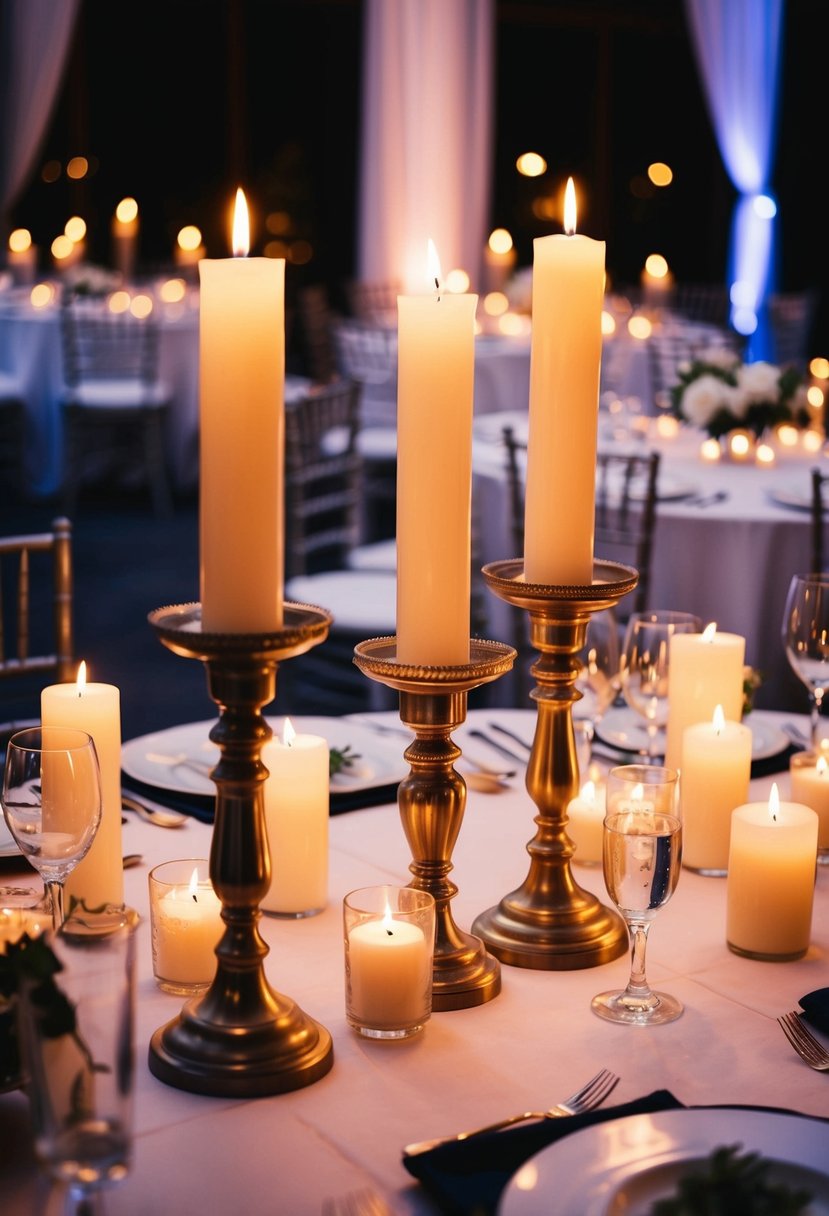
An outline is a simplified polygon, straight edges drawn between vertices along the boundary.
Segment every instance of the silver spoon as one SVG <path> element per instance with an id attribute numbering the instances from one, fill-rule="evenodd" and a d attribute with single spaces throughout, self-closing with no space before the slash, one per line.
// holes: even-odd
<path id="1" fill-rule="evenodd" d="M 173 810 L 139 800 L 127 794 L 122 794 L 122 805 L 124 810 L 133 811 L 147 822 L 159 827 L 170 828 L 179 828 L 188 822 L 188 816 Z"/>

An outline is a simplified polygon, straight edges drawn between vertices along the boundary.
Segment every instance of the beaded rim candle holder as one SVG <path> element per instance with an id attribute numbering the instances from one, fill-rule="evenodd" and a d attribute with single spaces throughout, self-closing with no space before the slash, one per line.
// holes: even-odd
<path id="1" fill-rule="evenodd" d="M 523 559 L 508 559 L 484 565 L 483 574 L 489 588 L 501 599 L 529 613 L 531 645 L 542 653 L 530 669 L 536 685 L 530 695 L 537 705 L 537 723 L 526 778 L 527 791 L 538 809 L 536 835 L 526 846 L 531 858 L 530 870 L 522 886 L 476 918 L 471 928 L 503 963 L 528 968 L 558 970 L 587 968 L 611 961 L 626 951 L 629 937 L 622 917 L 576 883 L 569 868 L 575 847 L 566 832 L 567 805 L 577 795 L 579 775 L 571 706 L 581 696 L 575 686 L 579 668 L 577 656 L 584 644 L 588 620 L 593 613 L 613 607 L 638 584 L 637 570 L 614 562 L 595 560 L 592 584 L 559 586 L 524 582 Z"/>
<path id="2" fill-rule="evenodd" d="M 199 659 L 206 665 L 209 694 L 222 712 L 209 737 L 221 750 L 220 760 L 210 774 L 218 789 L 210 854 L 210 880 L 221 902 L 225 930 L 217 949 L 217 974 L 205 993 L 188 1001 L 178 1016 L 152 1034 L 149 1051 L 149 1071 L 163 1082 L 188 1091 L 212 1095 L 255 1096 L 285 1092 L 309 1085 L 326 1075 L 334 1062 L 331 1034 L 267 982 L 262 964 L 270 949 L 259 934 L 260 901 L 269 888 L 270 866 L 265 827 L 263 784 L 268 773 L 260 758 L 262 746 L 273 734 L 261 711 L 274 698 L 278 662 L 301 654 L 325 640 L 333 617 L 324 608 L 287 602 L 284 606 L 284 626 L 268 633 L 226 634 L 202 632 L 200 604 L 188 604 L 155 609 L 148 618 L 160 641 L 177 655 Z"/>
<path id="3" fill-rule="evenodd" d="M 400 720 L 417 734 L 403 755 L 411 770 L 398 789 L 398 804 L 403 827 L 413 858 L 409 868 L 415 879 L 408 885 L 433 895 L 436 906 L 436 933 L 433 972 L 432 1007 L 435 1012 L 478 1006 L 498 996 L 501 986 L 500 966 L 479 938 L 459 930 L 452 917 L 450 903 L 459 889 L 448 877 L 452 867 L 451 856 L 461 828 L 466 804 L 466 782 L 453 766 L 462 751 L 451 739 L 451 733 L 466 720 L 468 691 L 496 679 L 511 669 L 517 652 L 503 643 L 472 639 L 469 664 L 434 666 L 404 664 L 396 660 L 396 636 L 366 640 L 355 647 L 354 662 L 368 677 L 400 692 Z"/>

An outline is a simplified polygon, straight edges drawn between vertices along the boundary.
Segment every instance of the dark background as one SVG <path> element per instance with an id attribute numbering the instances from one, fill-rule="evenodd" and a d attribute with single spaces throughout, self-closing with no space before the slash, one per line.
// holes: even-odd
<path id="1" fill-rule="evenodd" d="M 15 208 L 14 222 L 30 227 L 44 250 L 74 211 L 88 220 L 90 260 L 110 262 L 109 224 L 115 205 L 127 193 L 138 198 L 141 217 L 140 258 L 147 270 L 168 262 L 175 235 L 185 222 L 200 226 L 210 256 L 226 255 L 229 211 L 236 185 L 244 184 L 252 208 L 254 252 L 262 252 L 269 238 L 264 217 L 275 210 L 289 213 L 287 294 L 304 282 L 325 282 L 337 304 L 355 270 L 363 7 L 360 0 L 146 0 L 126 11 L 108 0 L 81 0 L 76 39 L 52 126 L 34 180 Z M 531 265 L 533 238 L 552 229 L 532 216 L 532 199 L 575 174 L 586 184 L 586 208 L 579 213 L 579 230 L 606 241 L 608 273 L 613 284 L 636 283 L 648 252 L 663 252 L 678 282 L 723 282 L 733 191 L 720 159 L 694 62 L 682 0 L 497 0 L 495 144 L 491 226 L 505 225 L 516 239 L 520 265 Z M 779 202 L 780 290 L 793 291 L 824 284 L 827 272 L 823 192 L 815 185 L 825 128 L 825 48 L 829 11 L 825 0 L 787 0 L 784 23 L 781 116 L 774 186 Z M 94 171 L 82 182 L 40 180 L 40 164 L 80 154 L 92 158 Z M 526 149 L 540 152 L 549 163 L 545 179 L 521 179 L 514 169 L 515 158 Z M 651 160 L 666 160 L 675 172 L 668 190 L 649 190 L 643 173 Z M 829 350 L 829 325 L 822 299 L 813 337 L 814 354 Z M 290 262 L 290 248 L 297 240 L 310 241 L 314 256 L 301 266 Z"/>

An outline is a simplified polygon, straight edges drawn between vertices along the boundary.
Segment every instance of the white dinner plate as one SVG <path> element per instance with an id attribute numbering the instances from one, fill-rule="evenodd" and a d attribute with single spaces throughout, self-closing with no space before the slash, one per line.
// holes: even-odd
<path id="1" fill-rule="evenodd" d="M 160 788 L 180 793 L 214 796 L 216 787 L 208 775 L 220 757 L 219 747 L 209 740 L 209 732 L 216 723 L 214 719 L 174 727 L 126 741 L 122 746 L 121 763 L 123 772 L 137 781 Z M 336 794 L 372 788 L 401 781 L 410 771 L 403 759 L 405 742 L 390 736 L 385 739 L 359 723 L 334 717 L 290 716 L 295 732 L 321 735 L 335 748 L 349 748 L 360 757 L 347 769 L 331 776 L 331 791 Z M 284 716 L 266 718 L 275 736 L 281 738 L 285 720 Z"/>
<path id="2" fill-rule="evenodd" d="M 777 504 L 803 511 L 810 511 L 812 506 L 811 488 L 807 480 L 803 485 L 779 485 L 768 490 L 769 498 Z"/>
<path id="3" fill-rule="evenodd" d="M 21 851 L 16 843 L 10 833 L 4 817 L 0 813 L 0 858 L 19 855 Z"/>
<path id="4" fill-rule="evenodd" d="M 501 1197 L 497 1216 L 645 1216 L 657 1200 L 672 1195 L 683 1172 L 706 1159 L 715 1148 L 739 1144 L 741 1152 L 755 1152 L 772 1162 L 770 1179 L 807 1188 L 813 1196 L 807 1216 L 829 1216 L 829 1177 L 826 1173 L 829 1129 L 825 1123 L 800 1116 L 741 1109 L 693 1109 L 668 1111 L 610 1120 L 570 1134 L 537 1154 L 516 1172 Z"/>
<path id="5" fill-rule="evenodd" d="M 611 746 L 646 756 L 648 749 L 648 735 L 644 720 L 636 711 L 627 706 L 610 708 L 596 725 L 596 738 Z M 744 720 L 752 732 L 752 761 L 770 758 L 785 750 L 788 745 L 788 739 L 780 727 L 764 716 L 763 711 L 755 710 Z"/>

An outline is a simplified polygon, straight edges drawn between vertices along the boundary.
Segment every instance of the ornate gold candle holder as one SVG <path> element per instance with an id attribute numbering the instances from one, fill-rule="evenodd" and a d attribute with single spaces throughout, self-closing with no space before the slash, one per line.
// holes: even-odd
<path id="1" fill-rule="evenodd" d="M 272 733 L 261 708 L 274 699 L 277 663 L 307 651 L 326 639 L 332 618 L 323 608 L 285 603 L 283 628 L 264 634 L 245 635 L 203 632 L 199 603 L 156 609 L 148 618 L 161 642 L 178 655 L 199 659 L 206 665 L 209 693 L 222 712 L 209 737 L 221 748 L 221 758 L 210 774 L 218 789 L 210 855 L 210 880 L 221 901 L 225 930 L 217 949 L 217 975 L 205 993 L 188 1001 L 178 1016 L 153 1034 L 149 1050 L 149 1069 L 158 1079 L 181 1089 L 210 1095 L 255 1096 L 285 1092 L 312 1084 L 330 1071 L 333 1061 L 332 1039 L 328 1031 L 268 984 L 262 965 L 269 949 L 258 931 L 259 905 L 270 884 L 270 864 L 265 827 L 263 783 L 268 773 L 260 759 L 261 749 Z"/>
<path id="2" fill-rule="evenodd" d="M 532 861 L 525 883 L 475 919 L 471 928 L 503 963 L 530 968 L 557 970 L 586 968 L 610 961 L 626 951 L 629 937 L 623 919 L 575 882 L 569 866 L 575 847 L 566 832 L 567 805 L 578 792 L 579 774 L 571 707 L 581 695 L 574 685 L 579 671 L 577 656 L 584 644 L 590 614 L 612 607 L 638 583 L 637 570 L 612 562 L 596 560 L 592 585 L 557 586 L 525 583 L 521 558 L 487 564 L 482 570 L 489 588 L 504 601 L 529 612 L 531 645 L 542 653 L 530 669 L 537 685 L 530 694 L 537 706 L 536 728 L 526 776 L 527 791 L 538 809 L 536 836 L 526 845 Z"/>
<path id="3" fill-rule="evenodd" d="M 449 879 L 452 855 L 460 830 L 466 806 L 466 782 L 453 766 L 462 753 L 450 735 L 466 718 L 468 692 L 505 674 L 512 667 L 517 651 L 498 642 L 471 640 L 469 664 L 445 666 L 423 666 L 400 663 L 396 658 L 396 637 L 366 640 L 356 646 L 354 662 L 367 676 L 400 692 L 400 720 L 417 734 L 403 755 L 412 769 L 398 788 L 398 804 L 403 827 L 413 858 L 410 869 L 414 876 L 411 887 L 431 893 L 436 903 L 436 933 L 433 973 L 432 1007 L 436 1012 L 482 1005 L 498 995 L 501 986 L 500 967 L 479 938 L 461 931 L 453 921 L 450 903 L 459 888 Z"/>

